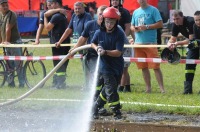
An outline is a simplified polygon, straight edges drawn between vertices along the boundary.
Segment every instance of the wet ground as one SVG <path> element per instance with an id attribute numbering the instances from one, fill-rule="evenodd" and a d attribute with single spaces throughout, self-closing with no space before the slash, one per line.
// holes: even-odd
<path id="1" fill-rule="evenodd" d="M 113 116 L 103 116 L 98 120 L 92 121 L 91 131 L 110 132 L 149 132 L 147 131 L 156 132 L 160 131 L 167 132 L 173 131 L 176 132 L 182 131 L 195 132 L 200 131 L 200 117 L 198 116 L 169 115 L 163 114 L 148 113 L 144 114 L 138 113 L 127 114 L 123 112 L 123 120 L 113 120 Z M 65 127 L 66 123 L 73 122 L 73 117 L 75 117 L 76 112 L 72 109 L 67 109 L 63 107 L 58 107 L 50 108 L 52 107 L 44 108 L 38 108 L 31 107 L 33 108 L 23 107 L 25 108 L 19 107 L 7 107 L 5 108 L 0 108 L 0 131 L 3 132 L 68 132 L 67 128 Z M 72 132 L 82 132 L 79 128 L 79 123 Z M 68 119 L 69 115 L 72 118 Z M 79 120 L 85 120 L 80 118 Z"/>
<path id="2" fill-rule="evenodd" d="M 174 115 L 170 115 L 158 113 L 147 113 L 143 114 L 139 113 L 135 113 L 129 114 L 123 113 L 124 118 L 121 120 L 115 121 L 117 120 L 113 120 L 112 116 L 105 117 L 101 116 L 102 117 L 98 120 L 94 121 L 92 128 L 93 131 L 97 131 L 126 132 L 175 132 L 199 132 L 200 130 L 200 117 L 198 116 L 192 116 Z"/>

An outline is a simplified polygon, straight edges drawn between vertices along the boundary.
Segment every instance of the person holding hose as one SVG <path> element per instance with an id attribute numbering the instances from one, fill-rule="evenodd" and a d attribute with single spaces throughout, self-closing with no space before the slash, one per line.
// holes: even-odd
<path id="1" fill-rule="evenodd" d="M 122 118 L 120 101 L 118 91 L 117 93 L 117 88 L 120 82 L 123 71 L 124 60 L 122 55 L 124 44 L 124 32 L 116 25 L 118 25 L 118 21 L 120 18 L 120 14 L 119 10 L 113 7 L 107 7 L 103 12 L 103 21 L 101 24 L 101 28 L 95 32 L 91 45 L 93 49 L 95 49 L 100 56 L 99 74 L 100 73 L 101 74 L 104 81 L 103 87 L 101 92 L 97 99 L 94 103 L 93 110 L 93 116 L 94 120 L 99 118 L 99 114 L 98 112 L 100 108 L 101 108 L 108 102 L 109 107 L 111 108 L 114 114 L 114 118 L 116 119 L 120 119 Z"/>

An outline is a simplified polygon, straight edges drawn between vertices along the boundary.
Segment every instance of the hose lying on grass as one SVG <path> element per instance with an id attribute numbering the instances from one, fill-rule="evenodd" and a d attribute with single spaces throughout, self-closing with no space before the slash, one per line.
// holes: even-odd
<path id="1" fill-rule="evenodd" d="M 73 54 L 74 54 L 79 51 L 86 49 L 91 48 L 91 45 L 86 45 L 79 47 L 71 51 L 71 54 L 69 53 L 53 68 L 53 69 L 46 75 L 47 76 L 40 81 L 40 82 L 27 92 L 19 97 L 13 100 L 5 102 L 0 103 L 0 107 L 7 106 L 18 102 L 27 97 L 33 93 L 35 91 L 51 77 L 63 64 L 63 63 L 67 61 L 67 59 L 69 59 L 72 53 Z"/>

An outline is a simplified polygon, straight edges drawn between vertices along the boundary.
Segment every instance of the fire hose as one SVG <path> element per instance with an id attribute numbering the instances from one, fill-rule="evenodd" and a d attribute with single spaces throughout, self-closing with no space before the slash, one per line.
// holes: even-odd
<path id="1" fill-rule="evenodd" d="M 18 102 L 22 100 L 30 95 L 34 92 L 50 78 L 63 64 L 65 62 L 69 59 L 72 53 L 73 54 L 74 54 L 79 51 L 86 49 L 91 48 L 91 45 L 85 45 L 80 47 L 79 47 L 71 51 L 71 54 L 70 53 L 69 53 L 54 67 L 40 82 L 27 92 L 19 97 L 13 100 L 12 100 L 5 102 L 0 103 L 0 107 L 7 106 Z"/>

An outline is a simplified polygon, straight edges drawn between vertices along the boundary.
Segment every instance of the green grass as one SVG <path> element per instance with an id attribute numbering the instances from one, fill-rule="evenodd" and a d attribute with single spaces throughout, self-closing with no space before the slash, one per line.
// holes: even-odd
<path id="1" fill-rule="evenodd" d="M 151 69 L 152 94 L 145 94 L 145 86 L 141 70 L 138 70 L 135 63 L 131 63 L 129 70 L 130 75 L 131 79 L 131 84 L 132 93 L 119 93 L 121 101 L 126 102 L 131 102 L 150 103 L 148 104 L 130 104 L 124 103 L 122 110 L 131 113 L 135 112 L 144 113 L 151 112 L 173 114 L 196 115 L 200 115 L 200 109 L 198 108 L 184 107 L 187 106 L 200 106 L 200 95 L 198 95 L 198 91 L 200 90 L 199 85 L 200 80 L 198 77 L 200 76 L 199 65 L 197 67 L 195 78 L 193 84 L 193 93 L 195 94 L 189 95 L 182 95 L 183 89 L 183 84 L 185 77 L 184 73 L 185 65 L 183 64 L 174 65 L 166 64 L 161 64 L 161 69 L 163 74 L 164 80 L 164 84 L 166 93 L 161 95 L 160 90 L 154 75 L 154 73 Z M 72 59 L 69 63 L 67 71 L 67 83 L 69 86 L 69 88 L 62 90 L 54 90 L 50 89 L 52 80 L 52 78 L 46 82 L 45 87 L 34 92 L 29 98 L 66 99 L 76 99 L 83 96 L 87 93 L 82 92 L 81 87 L 84 81 L 82 67 L 80 59 Z M 5 87 L 0 89 L 0 99 L 4 99 L 0 102 L 2 102 L 9 98 L 16 98 L 23 94 L 29 90 L 28 88 L 21 89 L 15 88 L 13 89 L 6 87 L 6 84 Z M 42 55 L 51 56 L 51 48 L 36 48 L 34 54 L 35 55 Z M 46 60 L 48 61 L 44 61 L 48 74 L 53 67 L 52 61 Z M 161 104 L 161 106 L 154 105 L 156 104 Z M 46 105 L 52 104 L 50 103 L 46 103 Z"/>

